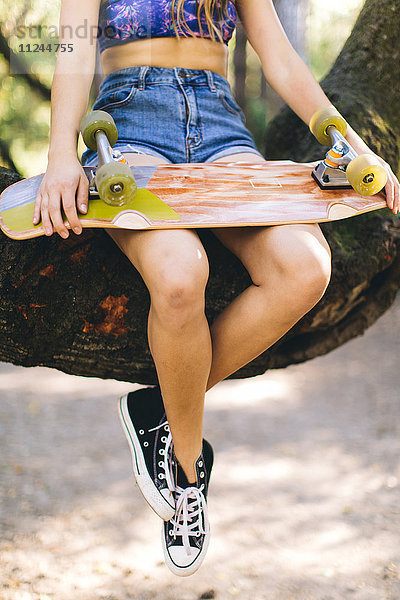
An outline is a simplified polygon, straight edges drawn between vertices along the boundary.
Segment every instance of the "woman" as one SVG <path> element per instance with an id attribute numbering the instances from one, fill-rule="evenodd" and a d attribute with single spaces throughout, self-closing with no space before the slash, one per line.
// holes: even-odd
<path id="1" fill-rule="evenodd" d="M 330 280 L 330 251 L 318 225 L 291 225 L 274 227 L 216 228 L 211 231 L 242 261 L 253 283 L 222 312 L 209 329 L 204 312 L 204 292 L 208 277 L 207 256 L 195 230 L 107 231 L 138 270 L 150 291 L 151 303 L 148 322 L 148 338 L 160 385 L 139 390 L 120 400 L 120 413 L 132 453 L 137 482 L 149 504 L 164 519 L 163 544 L 166 563 L 178 575 L 190 575 L 201 565 L 209 542 L 206 496 L 213 457 L 211 446 L 203 439 L 202 426 L 205 391 L 263 353 L 320 300 Z M 286 38 L 271 0 L 218 0 L 108 0 L 99 7 L 100 0 L 62 0 L 60 34 L 67 24 L 74 31 L 86 21 L 90 32 L 97 26 L 104 77 L 94 108 L 105 109 L 113 115 L 120 133 L 116 147 L 123 151 L 130 165 L 188 162 L 263 162 L 226 79 L 228 42 L 234 30 L 237 10 L 250 42 L 260 58 L 267 81 L 307 125 L 316 110 L 332 105 Z M 79 122 L 86 111 L 95 62 L 95 46 L 89 39 L 75 38 L 72 52 L 58 55 L 52 90 L 52 113 L 48 168 L 37 197 L 34 222 L 43 221 L 47 235 L 57 232 L 63 239 L 69 236 L 61 217 L 61 205 L 75 234 L 82 230 L 76 213 L 86 211 L 88 183 L 76 155 Z M 390 176 L 386 188 L 388 206 L 395 212 L 399 211 L 399 183 L 384 162 Z M 371 152 L 350 127 L 346 137 L 358 153 Z M 84 164 L 96 165 L 96 155 L 88 150 L 83 157 Z"/>

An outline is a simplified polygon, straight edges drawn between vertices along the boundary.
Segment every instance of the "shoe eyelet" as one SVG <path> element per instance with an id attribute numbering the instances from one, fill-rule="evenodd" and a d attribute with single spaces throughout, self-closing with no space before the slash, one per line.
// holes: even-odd
<path id="1" fill-rule="evenodd" d="M 144 447 L 148 447 L 149 445 L 150 444 L 146 441 L 143 443 Z"/>
<path id="2" fill-rule="evenodd" d="M 173 530 L 169 530 L 168 534 L 169 532 L 169 536 L 171 536 L 172 538 L 173 534 Z"/>
<path id="3" fill-rule="evenodd" d="M 164 449 L 160 449 L 159 452 L 160 455 L 164 455 L 165 454 Z"/>
<path id="4" fill-rule="evenodd" d="M 140 435 L 144 435 L 144 433 L 145 433 L 143 429 L 140 429 L 139 432 Z"/>
<path id="5" fill-rule="evenodd" d="M 159 460 L 158 465 L 161 469 L 164 465 L 165 464 L 161 461 L 160 462 Z"/>
<path id="6" fill-rule="evenodd" d="M 203 484 L 201 484 L 200 488 L 199 488 L 201 492 L 205 487 L 205 485 Z"/>
<path id="7" fill-rule="evenodd" d="M 161 442 L 164 443 L 166 443 L 167 439 L 167 438 L 166 436 L 162 436 L 161 438 Z"/>
<path id="8" fill-rule="evenodd" d="M 200 537 L 200 535 L 201 535 L 199 531 L 198 532 L 197 531 L 195 535 L 197 536 L 195 537 Z"/>
<path id="9" fill-rule="evenodd" d="M 200 477 L 203 478 L 204 478 L 204 474 L 205 475 L 203 471 L 201 472 L 200 473 Z"/>
<path id="10" fill-rule="evenodd" d="M 165 479 L 165 475 L 163 473 L 159 473 L 158 476 L 158 478 L 162 480 L 163 479 Z"/>
<path id="11" fill-rule="evenodd" d="M 203 466 L 203 462 L 201 461 L 199 461 L 198 466 L 201 468 Z"/>
<path id="12" fill-rule="evenodd" d="M 164 430 L 168 432 L 170 431 L 169 425 L 167 424 L 164 426 Z"/>

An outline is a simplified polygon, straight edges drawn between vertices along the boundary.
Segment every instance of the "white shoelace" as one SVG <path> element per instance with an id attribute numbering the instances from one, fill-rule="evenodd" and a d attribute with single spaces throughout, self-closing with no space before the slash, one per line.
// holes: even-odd
<path id="1" fill-rule="evenodd" d="M 172 436 L 170 432 L 168 423 L 169 422 L 165 421 L 157 426 L 147 431 L 152 432 L 165 427 L 167 424 L 168 428 L 168 435 L 164 442 L 161 437 L 161 441 L 165 444 L 164 448 L 159 450 L 159 451 L 163 457 L 162 461 L 159 462 L 159 467 L 163 469 L 165 473 L 164 477 L 165 477 L 168 488 L 172 493 L 175 489 L 175 487 L 171 470 L 171 462 L 169 459 L 172 443 Z"/>
<path id="2" fill-rule="evenodd" d="M 202 491 L 196 487 L 192 487 L 182 488 L 175 485 L 173 477 L 170 455 L 172 448 L 172 436 L 168 427 L 168 435 L 165 441 L 161 440 L 165 444 L 164 448 L 159 450 L 164 459 L 158 464 L 164 471 L 167 485 L 170 491 L 175 493 L 178 498 L 176 504 L 175 516 L 171 520 L 172 529 L 170 533 L 175 539 L 179 536 L 182 537 L 183 546 L 189 556 L 191 549 L 189 536 L 198 537 L 209 532 L 209 524 L 206 500 Z M 149 432 L 155 431 L 168 425 L 168 421 L 164 421 L 163 423 L 149 430 Z"/>
<path id="3" fill-rule="evenodd" d="M 203 493 L 196 487 L 190 487 L 183 489 L 177 486 L 176 493 L 179 494 L 177 502 L 175 515 L 170 521 L 173 527 L 169 534 L 175 538 L 181 535 L 183 544 L 187 554 L 189 555 L 191 550 L 190 541 L 190 536 L 198 537 L 209 532 L 209 524 L 206 501 Z"/>

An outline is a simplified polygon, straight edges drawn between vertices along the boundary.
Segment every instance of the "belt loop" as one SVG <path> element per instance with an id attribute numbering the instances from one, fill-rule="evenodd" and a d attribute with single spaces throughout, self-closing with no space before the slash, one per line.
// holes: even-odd
<path id="1" fill-rule="evenodd" d="M 206 70 L 205 70 L 207 77 L 209 87 L 212 92 L 216 92 L 216 88 L 214 82 L 214 77 L 212 71 Z"/>
<path id="2" fill-rule="evenodd" d="M 145 88 L 145 81 L 146 77 L 149 67 L 147 66 L 142 66 L 140 67 L 139 78 L 139 82 L 138 89 L 140 90 L 144 90 Z"/>

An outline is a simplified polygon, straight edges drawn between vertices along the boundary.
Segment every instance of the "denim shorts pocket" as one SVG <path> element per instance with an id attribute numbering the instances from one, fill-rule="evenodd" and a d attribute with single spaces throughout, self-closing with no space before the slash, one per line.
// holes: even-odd
<path id="1" fill-rule="evenodd" d="M 120 86 L 101 92 L 98 98 L 95 102 L 92 110 L 100 110 L 115 109 L 124 106 L 134 98 L 138 89 L 137 86 L 130 83 L 127 83 Z"/>
<path id="2" fill-rule="evenodd" d="M 243 123 L 245 123 L 245 116 L 242 110 L 236 102 L 231 94 L 219 89 L 218 92 L 218 97 L 225 109 L 232 114 L 239 116 Z"/>

